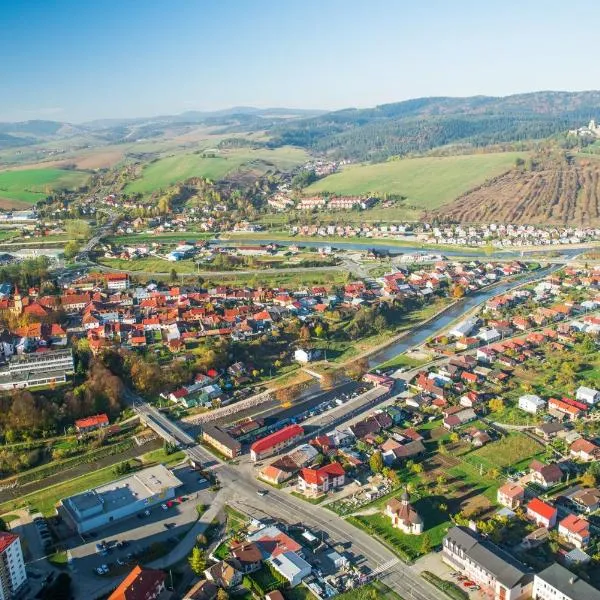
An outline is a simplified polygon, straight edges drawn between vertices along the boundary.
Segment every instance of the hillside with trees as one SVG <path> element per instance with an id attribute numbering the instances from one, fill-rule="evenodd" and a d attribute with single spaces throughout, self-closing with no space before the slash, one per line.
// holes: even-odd
<path id="1" fill-rule="evenodd" d="M 600 226 L 600 160 L 590 155 L 572 153 L 559 150 L 549 150 L 523 161 L 519 161 L 512 170 L 492 179 L 462 195 L 454 201 L 430 213 L 428 217 L 439 221 L 471 223 L 486 222 L 498 222 L 519 224 L 593 226 Z"/>
<path id="2" fill-rule="evenodd" d="M 481 96 L 462 98 L 422 98 L 365 109 L 348 109 L 277 125 L 271 131 L 271 145 L 295 145 L 336 158 L 378 161 L 384 160 L 391 156 L 422 153 L 444 146 L 452 146 L 456 150 L 541 139 L 585 124 L 600 113 L 600 91 L 583 92 L 537 92 L 500 98 Z"/>

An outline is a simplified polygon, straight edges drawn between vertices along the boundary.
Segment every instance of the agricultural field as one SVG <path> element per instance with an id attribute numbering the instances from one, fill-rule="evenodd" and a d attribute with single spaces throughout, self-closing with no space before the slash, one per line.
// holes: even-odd
<path id="1" fill-rule="evenodd" d="M 528 224 L 594 226 L 600 225 L 600 157 L 589 155 L 570 156 L 566 153 L 538 159 L 533 168 L 513 169 L 464 194 L 454 202 L 444 206 L 433 214 L 437 216 L 460 222 L 508 222 L 516 224 Z"/>
<path id="2" fill-rule="evenodd" d="M 339 194 L 396 194 L 406 197 L 406 206 L 424 209 L 433 209 L 450 202 L 462 194 L 511 169 L 515 164 L 516 158 L 525 157 L 524 153 L 508 152 L 504 153 L 415 158 L 397 160 L 376 164 L 352 165 L 309 186 L 306 190 L 307 195 L 320 192 L 329 192 Z"/>
<path id="3" fill-rule="evenodd" d="M 488 471 L 495 469 L 500 471 L 507 467 L 513 467 L 518 470 L 522 468 L 535 458 L 540 458 L 544 453 L 544 447 L 539 443 L 519 432 L 514 432 L 495 442 L 482 447 L 469 453 L 464 459 L 473 466 L 482 468 Z"/>
<path id="4" fill-rule="evenodd" d="M 60 189 L 70 189 L 83 185 L 88 178 L 89 174 L 79 171 L 52 168 L 42 168 L 38 169 L 28 169 L 0 171 L 0 198 L 2 207 L 6 208 L 24 206 L 38 202 L 54 191 Z"/>
<path id="5" fill-rule="evenodd" d="M 219 180 L 238 171 L 250 171 L 265 172 L 270 169 L 288 170 L 304 162 L 308 155 L 302 150 L 289 147 L 283 147 L 274 150 L 260 149 L 241 149 L 216 151 L 214 157 L 202 153 L 178 154 L 159 159 L 145 166 L 141 177 L 126 186 L 126 193 L 138 193 L 147 194 L 193 177 L 205 177 L 214 181 Z"/>

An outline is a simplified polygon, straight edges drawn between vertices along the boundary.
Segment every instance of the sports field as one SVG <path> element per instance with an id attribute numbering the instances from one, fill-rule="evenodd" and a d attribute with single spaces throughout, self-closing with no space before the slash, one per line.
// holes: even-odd
<path id="1" fill-rule="evenodd" d="M 380 194 L 388 193 L 406 196 L 406 205 L 429 209 L 433 209 L 453 200 L 461 194 L 510 169 L 515 163 L 516 157 L 525 157 L 527 153 L 508 152 L 502 153 L 401 159 L 377 164 L 350 165 L 343 170 L 318 181 L 306 189 L 306 193 L 328 192 L 345 195 L 360 194 Z"/>
<path id="2" fill-rule="evenodd" d="M 28 203 L 34 203 L 44 198 L 54 190 L 75 188 L 85 183 L 89 175 L 83 172 L 53 168 L 27 169 L 4 171 L 0 171 L 0 199 Z"/>
<path id="3" fill-rule="evenodd" d="M 127 193 L 149 193 L 187 179 L 191 177 L 204 177 L 216 181 L 238 170 L 256 170 L 265 172 L 270 169 L 276 169 L 287 170 L 306 161 L 308 156 L 303 150 L 289 147 L 283 147 L 272 150 L 264 149 L 240 149 L 215 152 L 215 157 L 209 157 L 198 154 L 177 154 L 160 159 L 144 167 L 141 177 L 127 185 L 126 189 Z"/>

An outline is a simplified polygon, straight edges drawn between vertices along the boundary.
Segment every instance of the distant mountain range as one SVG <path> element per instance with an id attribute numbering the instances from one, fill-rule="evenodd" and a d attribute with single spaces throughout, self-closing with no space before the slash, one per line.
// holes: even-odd
<path id="1" fill-rule="evenodd" d="M 442 146 L 476 147 L 544 138 L 587 123 L 591 117 L 600 120 L 600 91 L 568 92 L 543 91 L 502 97 L 477 96 L 461 98 L 443 97 L 421 98 L 364 109 L 347 109 L 331 112 L 282 108 L 261 109 L 250 107 L 237 107 L 211 112 L 191 111 L 176 115 L 164 115 L 151 118 L 106 119 L 77 124 L 38 120 L 19 123 L 0 123 L 0 148 L 16 147 L 86 135 L 99 144 L 126 142 L 162 136 L 168 130 L 183 129 L 202 124 L 214 126 L 220 133 L 265 130 L 269 132 L 271 146 L 294 145 L 334 157 L 358 160 L 384 160 L 390 156 L 424 152 Z"/>

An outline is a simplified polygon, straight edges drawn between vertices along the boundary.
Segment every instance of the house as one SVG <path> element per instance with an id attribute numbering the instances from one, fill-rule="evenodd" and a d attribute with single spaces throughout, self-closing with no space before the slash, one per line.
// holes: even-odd
<path id="1" fill-rule="evenodd" d="M 263 561 L 280 555 L 285 552 L 291 552 L 302 555 L 302 546 L 275 526 L 266 526 L 248 536 L 248 541 L 255 542 L 261 551 Z"/>
<path id="2" fill-rule="evenodd" d="M 294 354 L 294 358 L 297 362 L 304 363 L 308 363 L 317 360 L 321 357 L 321 351 L 317 349 L 300 349 L 295 350 Z"/>
<path id="3" fill-rule="evenodd" d="M 265 595 L 265 600 L 285 600 L 285 598 L 282 593 L 282 592 L 278 590 L 275 590 Z"/>
<path id="4" fill-rule="evenodd" d="M 288 551 L 273 557 L 268 560 L 272 567 L 289 582 L 290 587 L 295 587 L 305 578 L 311 573 L 312 569 L 311 565 L 300 556 L 294 552 Z"/>
<path id="5" fill-rule="evenodd" d="M 569 453 L 571 457 L 587 462 L 598 460 L 600 460 L 600 447 L 594 443 L 583 438 L 579 438 L 572 443 L 569 450 Z"/>
<path id="6" fill-rule="evenodd" d="M 442 560 L 477 584 L 481 586 L 483 595 L 494 600 L 518 600 L 530 598 L 533 585 L 533 574 L 521 563 L 512 556 L 482 536 L 466 527 L 453 527 L 449 531 L 443 541 Z"/>
<path id="7" fill-rule="evenodd" d="M 109 425 L 109 417 L 104 413 L 96 415 L 76 420 L 75 425 L 76 430 L 80 433 L 83 433 L 110 426 Z"/>
<path id="8" fill-rule="evenodd" d="M 600 591 L 572 572 L 557 563 L 555 563 L 534 576 L 534 580 L 532 597 L 536 600 L 600 600 Z"/>
<path id="9" fill-rule="evenodd" d="M 535 427 L 535 434 L 541 437 L 545 440 L 548 441 L 556 436 L 557 434 L 565 429 L 565 427 L 562 423 L 556 422 L 552 422 L 548 423 L 544 423 Z"/>
<path id="10" fill-rule="evenodd" d="M 453 406 L 443 411 L 444 416 L 443 425 L 446 429 L 451 430 L 468 422 L 475 420 L 477 416 L 475 412 L 472 408 L 465 408 L 461 406 Z"/>
<path id="11" fill-rule="evenodd" d="M 539 525 L 551 529 L 556 523 L 558 513 L 556 508 L 544 502 L 538 498 L 534 498 L 527 504 L 526 513 L 527 517 L 534 521 Z"/>
<path id="12" fill-rule="evenodd" d="M 546 404 L 544 400 L 538 396 L 533 394 L 528 394 L 520 397 L 518 401 L 518 407 L 522 410 L 529 413 L 534 414 L 538 412 L 543 410 Z"/>
<path id="13" fill-rule="evenodd" d="M 585 488 L 577 491 L 568 497 L 579 509 L 581 511 L 587 514 L 594 512 L 600 508 L 600 490 L 596 488 Z"/>
<path id="14" fill-rule="evenodd" d="M 134 568 L 108 598 L 108 600 L 156 600 L 165 589 L 166 574 L 162 571 L 143 568 L 138 565 Z"/>
<path id="15" fill-rule="evenodd" d="M 548 410 L 562 418 L 566 417 L 570 420 L 576 420 L 584 414 L 584 410 L 582 410 L 581 406 L 577 406 L 564 400 L 552 398 L 548 402 Z"/>
<path id="16" fill-rule="evenodd" d="M 206 579 L 212 582 L 216 585 L 225 589 L 233 588 L 241 583 L 243 576 L 236 561 L 232 559 L 228 560 L 223 560 L 216 563 L 204 571 Z"/>
<path id="17" fill-rule="evenodd" d="M 524 500 L 524 488 L 514 483 L 509 482 L 499 488 L 497 494 L 497 499 L 498 503 L 510 509 L 514 509 L 520 506 Z"/>
<path id="18" fill-rule="evenodd" d="M 593 406 L 600 400 L 600 391 L 595 389 L 584 386 L 580 386 L 576 392 L 576 400 L 582 402 L 586 403 Z"/>
<path id="19" fill-rule="evenodd" d="M 304 429 L 296 423 L 285 427 L 269 435 L 254 442 L 250 448 L 251 459 L 255 462 L 262 459 L 277 453 L 282 449 L 301 439 L 304 434 Z"/>
<path id="20" fill-rule="evenodd" d="M 545 465 L 535 459 L 530 465 L 531 481 L 539 485 L 544 489 L 548 489 L 561 482 L 562 478 L 562 472 L 559 466 L 556 464 Z"/>
<path id="21" fill-rule="evenodd" d="M 416 535 L 423 533 L 424 527 L 423 520 L 410 503 L 408 493 L 405 489 L 400 499 L 394 498 L 389 500 L 384 511 L 386 516 L 390 517 L 393 527 L 397 528 L 407 534 Z"/>
<path id="22" fill-rule="evenodd" d="M 341 464 L 336 462 L 333 462 L 316 469 L 312 468 L 303 468 L 300 472 L 298 479 L 298 490 L 306 496 L 311 497 L 316 497 L 326 493 L 331 490 L 335 490 L 343 486 L 345 482 L 345 471 Z"/>
<path id="23" fill-rule="evenodd" d="M 589 522 L 584 518 L 573 514 L 569 514 L 559 522 L 558 528 L 558 532 L 561 537 L 569 543 L 580 549 L 584 548 L 589 544 L 590 538 L 590 531 Z"/>
<path id="24" fill-rule="evenodd" d="M 252 573 L 260 569 L 262 565 L 262 554 L 258 546 L 253 542 L 249 542 L 238 545 L 231 549 L 231 557 L 237 561 L 236 567 L 244 574 Z"/>
<path id="25" fill-rule="evenodd" d="M 183 600 L 215 600 L 219 589 L 213 582 L 203 579 L 197 583 L 183 595 Z"/>

